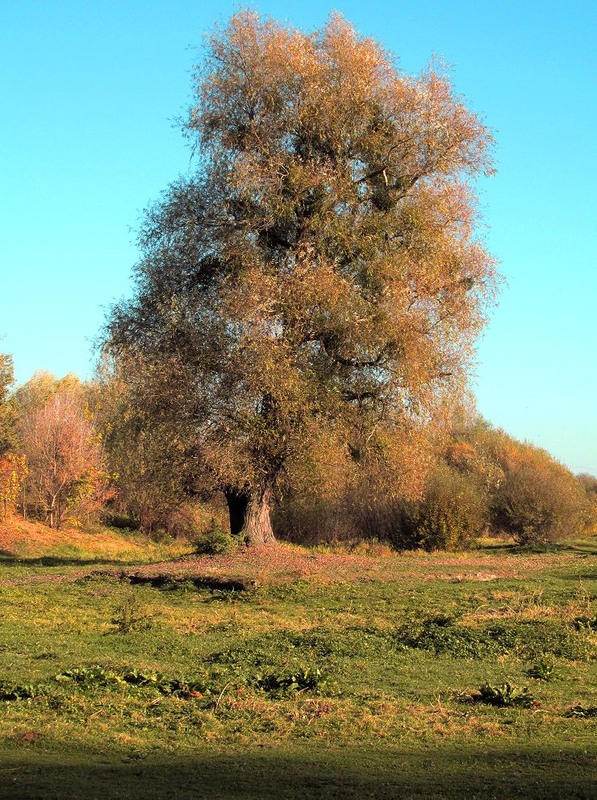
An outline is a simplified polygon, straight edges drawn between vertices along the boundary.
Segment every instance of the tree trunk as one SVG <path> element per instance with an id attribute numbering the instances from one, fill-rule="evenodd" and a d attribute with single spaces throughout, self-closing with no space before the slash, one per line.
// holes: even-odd
<path id="1" fill-rule="evenodd" d="M 230 521 L 231 535 L 241 537 L 247 546 L 265 545 L 273 543 L 275 538 L 271 524 L 270 511 L 272 489 L 268 487 L 256 491 L 228 489 L 224 492 L 228 506 Z"/>

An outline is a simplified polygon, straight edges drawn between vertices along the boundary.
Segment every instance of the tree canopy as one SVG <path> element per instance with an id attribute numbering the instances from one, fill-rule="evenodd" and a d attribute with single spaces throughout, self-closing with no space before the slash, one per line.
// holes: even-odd
<path id="1" fill-rule="evenodd" d="M 269 516 L 270 495 L 294 462 L 338 461 L 351 465 L 375 462 L 408 474 L 395 445 L 433 423 L 443 405 L 464 387 L 474 341 L 496 289 L 494 263 L 476 232 L 479 220 L 471 178 L 491 171 L 491 135 L 480 119 L 453 92 L 448 78 L 432 66 L 417 78 L 402 74 L 390 53 L 334 15 L 322 30 L 306 33 L 242 11 L 209 38 L 205 62 L 194 71 L 194 101 L 183 127 L 197 155 L 192 174 L 175 182 L 146 214 L 140 237 L 142 257 L 137 266 L 134 298 L 114 308 L 107 325 L 106 348 L 128 389 L 130 402 L 152 420 L 153 433 L 184 454 L 184 481 L 189 490 L 221 489 L 228 499 L 232 530 L 254 543 L 273 539 Z"/>
<path id="2" fill-rule="evenodd" d="M 88 398 L 89 388 L 71 373 L 58 380 L 49 372 L 39 372 L 16 390 L 14 397 L 17 435 L 15 448 L 24 460 L 24 481 L 23 514 L 32 513 L 39 518 L 45 519 L 51 527 L 60 528 L 67 520 L 80 522 L 99 509 L 107 497 L 105 487 L 107 478 L 102 467 L 101 437 L 89 408 Z"/>

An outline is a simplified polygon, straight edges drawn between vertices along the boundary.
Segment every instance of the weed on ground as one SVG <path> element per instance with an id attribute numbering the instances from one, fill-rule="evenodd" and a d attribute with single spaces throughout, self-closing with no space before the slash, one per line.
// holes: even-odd
<path id="1" fill-rule="evenodd" d="M 593 797 L 597 688 L 594 580 L 589 542 L 543 554 L 488 549 L 468 554 L 376 555 L 308 551 L 282 545 L 268 556 L 229 554 L 148 565 L 105 566 L 77 562 L 49 567 L 39 563 L 0 564 L 0 772 L 4 798 L 254 798 L 420 798 Z M 165 581 L 133 580 L 133 576 L 167 576 Z"/>

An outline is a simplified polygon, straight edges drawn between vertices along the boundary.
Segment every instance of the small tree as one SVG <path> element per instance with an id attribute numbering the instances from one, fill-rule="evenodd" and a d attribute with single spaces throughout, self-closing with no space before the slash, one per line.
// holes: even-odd
<path id="1" fill-rule="evenodd" d="M 488 520 L 488 497 L 481 483 L 470 475 L 462 473 L 444 463 L 438 463 L 432 471 L 422 498 L 414 501 L 402 500 L 394 505 L 394 523 L 391 540 L 397 548 L 410 549 L 418 546 L 428 551 L 441 550 L 460 550 L 468 547 L 485 531 Z"/>
<path id="2" fill-rule="evenodd" d="M 169 426 L 163 426 L 158 419 L 150 417 L 145 409 L 132 401 L 129 383 L 117 378 L 108 364 L 101 361 L 93 385 L 91 402 L 102 438 L 106 468 L 110 476 L 113 493 L 108 506 L 114 520 L 128 521 L 150 535 L 159 530 L 170 530 L 172 515 L 185 516 L 183 507 L 189 499 L 184 489 L 185 471 L 185 449 Z"/>
<path id="3" fill-rule="evenodd" d="M 585 509 L 585 527 L 589 530 L 593 528 L 597 522 L 597 477 L 587 473 L 582 473 L 576 476 L 584 490 L 586 498 Z"/>
<path id="4" fill-rule="evenodd" d="M 445 464 L 467 479 L 479 498 L 483 498 L 491 529 L 497 533 L 507 533 L 524 545 L 558 540 L 578 531 L 586 517 L 587 505 L 580 481 L 545 451 L 517 440 L 500 429 L 496 429 L 479 416 L 463 424 L 457 424 L 444 451 Z"/>
<path id="5" fill-rule="evenodd" d="M 24 403 L 19 415 L 20 445 L 26 457 L 28 469 L 27 484 L 28 498 L 52 527 L 60 528 L 67 517 L 77 508 L 85 517 L 99 503 L 105 482 L 105 475 L 102 469 L 100 440 L 86 407 L 83 390 L 79 382 L 64 378 L 62 382 L 54 382 L 53 393 L 38 405 L 34 401 Z M 31 395 L 25 388 L 20 396 L 31 400 Z"/>
<path id="6" fill-rule="evenodd" d="M 518 441 L 501 430 L 485 425 L 474 431 L 477 447 L 485 462 L 493 463 L 494 467 L 490 488 L 491 502 L 491 521 L 494 531 L 509 533 L 519 544 L 528 545 L 557 541 L 579 531 L 586 517 L 586 495 L 579 480 L 547 452 L 530 444 Z"/>
<path id="7" fill-rule="evenodd" d="M 113 504 L 114 509 L 132 518 L 144 532 L 151 534 L 160 529 L 168 529 L 171 515 L 182 506 L 186 498 L 184 487 L 184 466 L 169 436 L 144 415 L 137 415 L 134 408 L 124 402 L 120 401 L 111 411 L 112 422 L 106 435 L 106 459 L 115 489 Z"/>
<path id="8" fill-rule="evenodd" d="M 0 456 L 8 452 L 14 444 L 14 412 L 13 405 L 10 399 L 10 393 L 11 387 L 14 383 L 13 364 L 11 356 L 4 354 L 0 354 Z"/>
<path id="9" fill-rule="evenodd" d="M 530 452 L 517 463 L 512 464 L 494 495 L 492 512 L 494 527 L 510 534 L 520 545 L 530 545 L 558 541 L 579 532 L 584 522 L 586 510 L 586 496 L 580 483 L 567 469 L 555 461 L 546 453 L 528 448 Z"/>
<path id="10" fill-rule="evenodd" d="M 468 178 L 491 171 L 489 152 L 492 140 L 485 126 L 453 95 L 448 79 L 432 67 L 416 80 L 398 72 L 390 55 L 335 15 L 322 30 L 309 35 L 243 11 L 210 38 L 206 63 L 195 71 L 195 101 L 184 128 L 200 156 L 194 176 L 173 185 L 147 215 L 140 239 L 143 257 L 136 271 L 137 287 L 134 299 L 114 309 L 107 330 L 107 350 L 114 356 L 119 377 L 129 384 L 131 401 L 150 418 L 170 426 L 171 436 L 187 443 L 186 462 L 193 486 L 223 490 L 228 502 L 232 532 L 255 544 L 274 540 L 270 520 L 271 498 L 289 463 L 308 457 L 322 436 L 346 459 L 358 464 L 373 459 L 389 462 L 392 437 L 432 424 L 439 407 L 462 388 L 473 343 L 495 284 L 492 260 L 476 237 L 477 207 Z"/>

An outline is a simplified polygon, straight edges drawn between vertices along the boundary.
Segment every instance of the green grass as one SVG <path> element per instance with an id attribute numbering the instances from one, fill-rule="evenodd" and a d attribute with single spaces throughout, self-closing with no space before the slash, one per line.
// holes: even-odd
<path id="1" fill-rule="evenodd" d="M 495 546 L 475 553 L 345 557 L 283 548 L 281 561 L 256 567 L 238 560 L 190 562 L 161 588 L 130 584 L 116 573 L 93 574 L 93 553 L 59 566 L 0 558 L 0 694 L 31 686 L 35 697 L 0 701 L 0 793 L 3 798 L 145 798 L 447 798 L 594 798 L 595 763 L 591 758 L 597 701 L 596 634 L 589 622 L 595 618 L 594 538 L 546 552 L 525 553 Z M 221 577 L 259 570 L 255 588 L 244 591 L 198 589 L 191 581 L 199 568 Z M 529 706 L 493 706 L 480 700 L 480 687 L 488 684 L 504 694 L 504 685 L 528 690 Z"/>

